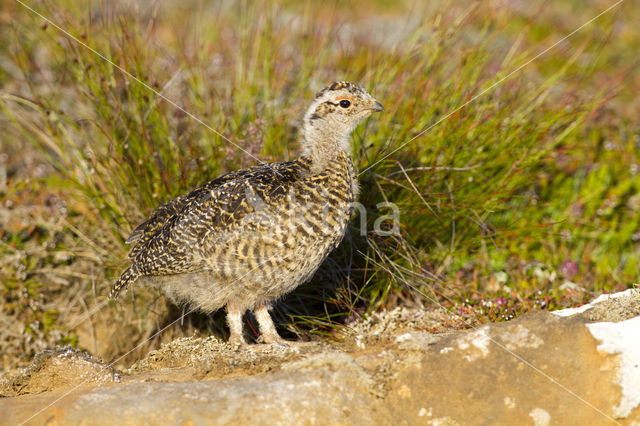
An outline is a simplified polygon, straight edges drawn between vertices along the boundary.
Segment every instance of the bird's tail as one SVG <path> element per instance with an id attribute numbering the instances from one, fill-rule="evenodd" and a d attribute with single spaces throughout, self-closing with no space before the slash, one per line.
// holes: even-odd
<path id="1" fill-rule="evenodd" d="M 109 299 L 114 300 L 118 297 L 119 292 L 131 284 L 140 276 L 139 271 L 137 265 L 133 264 L 126 269 L 122 274 L 118 281 L 114 284 L 109 294 Z"/>

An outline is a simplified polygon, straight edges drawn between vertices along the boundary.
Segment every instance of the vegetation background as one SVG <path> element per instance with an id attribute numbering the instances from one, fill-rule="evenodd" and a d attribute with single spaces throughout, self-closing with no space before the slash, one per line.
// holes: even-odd
<path id="1" fill-rule="evenodd" d="M 359 168 L 368 229 L 389 210 L 375 207 L 385 200 L 401 207 L 401 235 L 359 235 L 357 224 L 308 285 L 303 285 L 276 305 L 276 317 L 291 336 L 337 339 L 353 322 L 372 311 L 403 306 L 450 310 L 464 319 L 454 326 L 506 320 L 525 312 L 577 305 L 602 292 L 630 288 L 640 275 L 640 32 L 640 3 L 627 0 L 519 70 L 524 63 L 615 3 L 611 0 L 363 1 L 308 2 L 280 1 L 98 1 L 0 0 L 0 363 L 5 370 L 22 366 L 38 351 L 56 344 L 71 344 L 111 360 L 137 347 L 122 363 L 132 361 L 164 341 L 192 333 L 225 335 L 221 316 L 185 315 L 152 290 L 137 287 L 116 304 L 105 301 L 109 287 L 125 266 L 127 233 L 159 204 L 229 170 L 256 163 L 226 138 L 263 160 L 293 159 L 298 153 L 300 120 L 315 92 L 334 80 L 360 81 L 388 110 L 359 127 L 353 136 L 354 160 Z"/>

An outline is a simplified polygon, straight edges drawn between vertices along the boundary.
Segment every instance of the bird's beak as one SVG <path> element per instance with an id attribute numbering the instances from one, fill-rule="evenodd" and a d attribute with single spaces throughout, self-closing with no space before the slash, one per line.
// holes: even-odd
<path id="1" fill-rule="evenodd" d="M 364 109 L 369 110 L 376 112 L 386 111 L 385 110 L 385 109 L 382 104 L 381 104 L 377 101 L 373 101 L 373 103 L 369 106 Z"/>

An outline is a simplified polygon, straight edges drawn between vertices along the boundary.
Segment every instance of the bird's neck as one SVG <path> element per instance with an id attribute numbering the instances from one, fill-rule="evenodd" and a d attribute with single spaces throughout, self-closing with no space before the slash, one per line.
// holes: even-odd
<path id="1" fill-rule="evenodd" d="M 304 139 L 302 147 L 302 156 L 309 158 L 311 162 L 310 170 L 312 174 L 317 174 L 326 169 L 327 165 L 337 157 L 341 151 L 350 156 L 351 152 L 349 137 L 349 133 L 336 132 L 334 129 L 328 129 L 320 127 L 306 126 L 304 130 Z"/>

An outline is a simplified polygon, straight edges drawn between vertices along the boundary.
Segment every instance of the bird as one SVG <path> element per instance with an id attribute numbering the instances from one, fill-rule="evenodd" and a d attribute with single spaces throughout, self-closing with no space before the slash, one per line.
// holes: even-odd
<path id="1" fill-rule="evenodd" d="M 300 155 L 292 161 L 264 163 L 225 174 L 188 193 L 159 206 L 146 221 L 136 227 L 125 242 L 132 245 L 128 257 L 131 263 L 112 287 L 108 298 L 115 300 L 121 291 L 135 282 L 159 288 L 173 304 L 208 314 L 225 307 L 230 343 L 245 346 L 242 318 L 248 310 L 252 311 L 258 323 L 260 332 L 259 342 L 267 344 L 289 344 L 278 333 L 269 312 L 275 301 L 309 279 L 343 238 L 359 191 L 357 175 L 351 156 L 350 136 L 357 125 L 374 112 L 384 111 L 384 107 L 357 83 L 337 80 L 318 92 L 303 117 Z"/>

